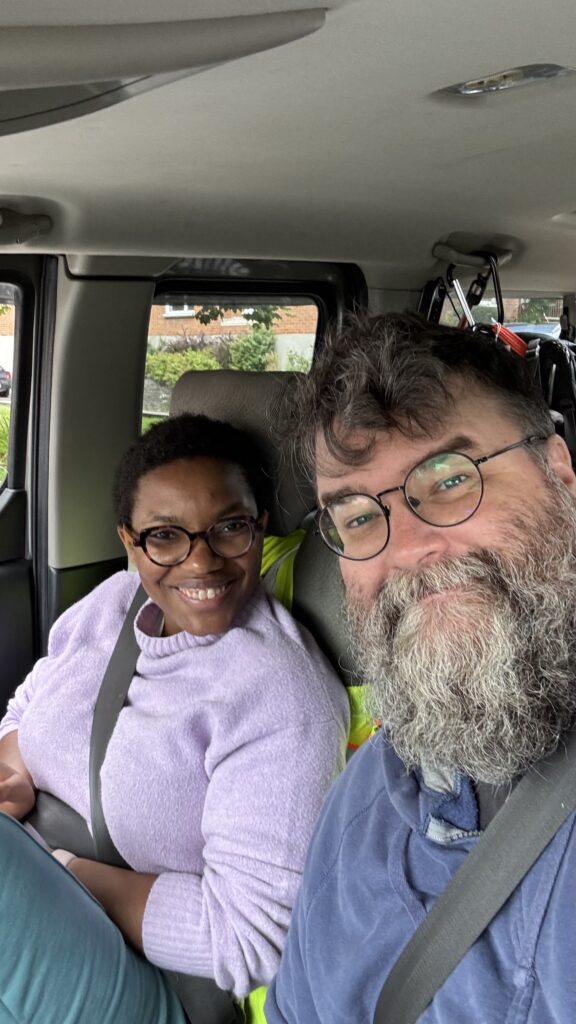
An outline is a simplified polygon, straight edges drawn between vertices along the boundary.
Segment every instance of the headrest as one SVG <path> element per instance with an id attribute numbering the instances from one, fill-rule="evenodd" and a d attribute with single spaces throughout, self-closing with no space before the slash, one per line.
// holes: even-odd
<path id="1" fill-rule="evenodd" d="M 272 426 L 281 394 L 295 385 L 298 374 L 292 372 L 192 371 L 186 372 L 177 382 L 172 393 L 170 411 L 172 415 L 188 412 L 203 414 L 213 418 L 227 421 L 234 426 L 247 431 L 259 442 L 266 456 L 273 477 L 276 502 L 270 512 L 269 533 L 282 536 L 297 528 L 306 514 L 316 506 L 314 490 L 303 474 L 295 470 L 290 461 L 278 448 L 273 439 Z"/>
<path id="2" fill-rule="evenodd" d="M 344 590 L 338 559 L 324 544 L 316 530 L 309 529 L 296 556 L 294 564 L 292 613 L 312 634 L 337 671 L 346 686 L 356 685 L 360 682 L 350 649 L 344 613 Z"/>

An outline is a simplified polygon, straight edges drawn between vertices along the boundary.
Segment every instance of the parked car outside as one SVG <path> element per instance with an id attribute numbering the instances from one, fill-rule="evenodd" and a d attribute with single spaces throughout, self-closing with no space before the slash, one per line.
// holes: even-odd
<path id="1" fill-rule="evenodd" d="M 12 384 L 11 375 L 10 371 L 7 370 L 0 366 L 0 395 L 5 397 L 9 396 Z"/>
<path id="2" fill-rule="evenodd" d="M 515 322 L 511 323 L 506 323 L 506 326 L 513 331 L 518 332 L 525 333 L 544 334 L 557 339 L 560 337 L 561 327 L 559 322 L 530 323 Z"/>

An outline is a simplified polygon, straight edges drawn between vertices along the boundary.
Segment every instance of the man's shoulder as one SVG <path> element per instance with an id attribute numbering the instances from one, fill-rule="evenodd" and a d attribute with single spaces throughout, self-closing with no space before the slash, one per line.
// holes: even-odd
<path id="1" fill-rule="evenodd" d="M 387 763 L 390 752 L 384 736 L 379 733 L 365 742 L 353 756 L 343 772 L 333 784 L 325 800 L 310 849 L 308 861 L 308 896 L 313 896 L 314 890 L 322 880 L 322 876 L 330 874 L 342 861 L 342 851 L 350 837 L 356 835 L 356 829 L 364 829 L 365 823 L 386 818 L 393 813 L 388 794 L 388 778 Z"/>
<path id="2" fill-rule="evenodd" d="M 348 762 L 345 769 L 331 788 L 327 803 L 333 804 L 332 813 L 337 809 L 344 828 L 349 820 L 365 812 L 382 793 L 387 791 L 387 781 L 389 774 L 388 762 L 391 755 L 396 756 L 391 748 L 385 735 L 378 731 L 361 745 Z"/>

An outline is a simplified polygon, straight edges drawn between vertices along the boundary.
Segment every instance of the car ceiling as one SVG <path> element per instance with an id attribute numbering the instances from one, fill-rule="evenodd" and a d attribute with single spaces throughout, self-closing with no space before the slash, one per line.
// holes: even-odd
<path id="1" fill-rule="evenodd" d="M 53 27 L 52 55 L 55 68 L 71 60 L 70 35 L 59 36 L 57 28 L 106 25 L 111 46 L 116 26 L 191 22 L 327 8 L 324 25 L 304 38 L 211 67 L 80 118 L 0 137 L 0 206 L 53 218 L 50 231 L 22 247 L 4 241 L 0 227 L 0 249 L 67 253 L 211 256 L 353 261 L 362 267 L 371 285 L 414 287 L 439 270 L 432 252 L 435 242 L 448 239 L 466 251 L 490 242 L 514 254 L 505 268 L 505 287 L 542 292 L 574 291 L 576 256 L 576 74 L 488 96 L 464 98 L 437 95 L 444 87 L 520 65 L 542 62 L 575 65 L 576 7 L 572 0 L 485 0 L 481 5 L 454 0 L 346 0 L 318 3 L 313 0 L 137 0 L 9 2 L 0 0 L 0 68 L 16 46 L 22 69 L 32 66 L 26 44 L 35 27 Z M 146 44 L 152 67 L 156 48 L 153 37 Z M 4 73 L 0 85 L 5 91 L 11 84 Z"/>

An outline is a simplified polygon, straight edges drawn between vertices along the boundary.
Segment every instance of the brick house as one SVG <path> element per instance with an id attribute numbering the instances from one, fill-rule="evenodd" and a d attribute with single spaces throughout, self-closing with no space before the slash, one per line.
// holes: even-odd
<path id="1" fill-rule="evenodd" d="M 153 304 L 149 324 L 148 340 L 151 344 L 161 346 L 163 342 L 202 337 L 206 341 L 234 337 L 250 331 L 253 325 L 243 317 L 241 313 L 231 312 L 205 325 L 199 322 L 195 315 L 197 307 L 187 303 L 175 305 Z M 315 340 L 318 315 L 316 304 L 310 301 L 303 304 L 279 307 L 273 330 L 276 336 L 276 350 L 279 368 L 284 368 L 290 352 L 306 356 L 311 355 Z"/>

